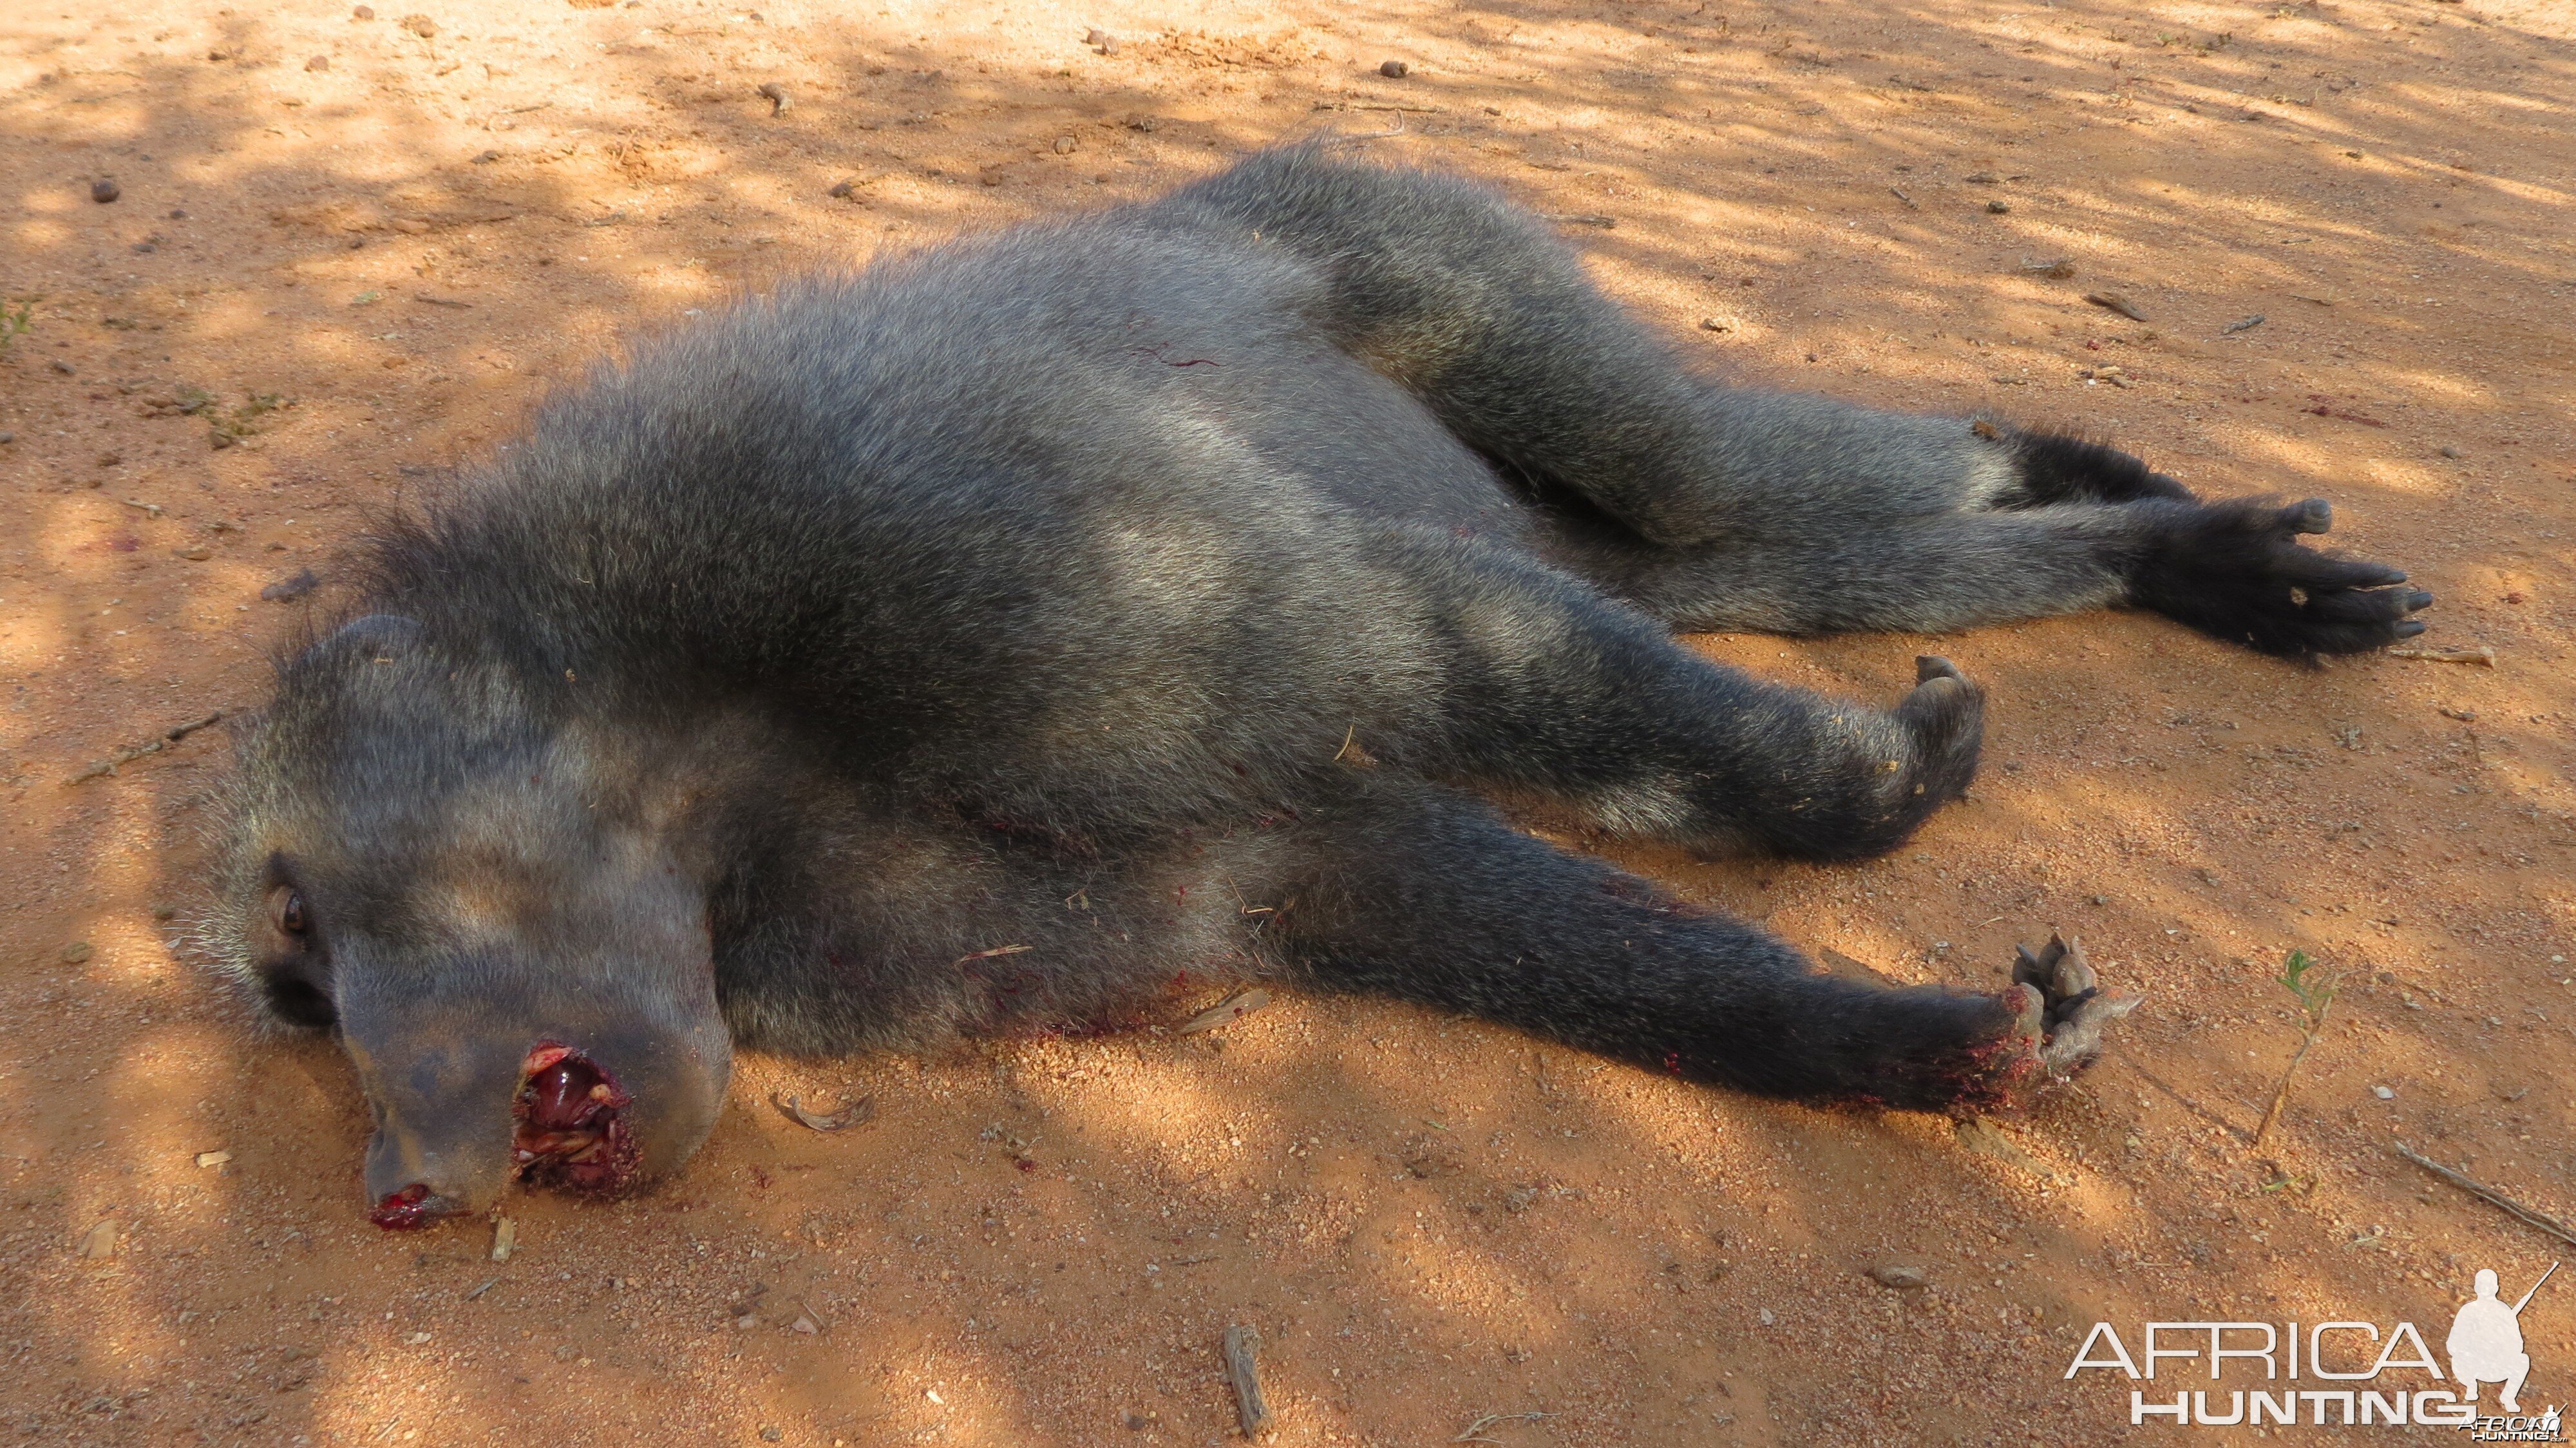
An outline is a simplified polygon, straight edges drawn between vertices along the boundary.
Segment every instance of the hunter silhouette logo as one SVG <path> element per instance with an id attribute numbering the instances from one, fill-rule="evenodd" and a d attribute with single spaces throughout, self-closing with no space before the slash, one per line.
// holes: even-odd
<path id="1" fill-rule="evenodd" d="M 2296 1425 L 2452 1427 L 2466 1431 L 2473 1442 L 2566 1442 L 2557 1405 L 2526 1413 L 2519 1398 L 2532 1367 L 2520 1316 L 2561 1264 L 2554 1262 L 2511 1304 L 2500 1298 L 2498 1272 L 2483 1268 L 2474 1273 L 2472 1297 L 2457 1308 L 2443 1346 L 2449 1373 L 2414 1322 L 2399 1321 L 2385 1331 L 2372 1322 L 2150 1321 L 2127 1342 L 2110 1322 L 2096 1322 L 2063 1375 L 2068 1380 L 2087 1370 L 2111 1370 L 2142 1386 L 2130 1389 L 2130 1425 L 2162 1420 L 2177 1426 Z M 2496 1385 L 2499 1414 L 2480 1410 L 2480 1389 Z M 2194 1379 L 2208 1386 L 2164 1393 L 2166 1384 L 2181 1390 Z"/>
<path id="2" fill-rule="evenodd" d="M 2475 1274 L 2473 1299 L 2459 1308 L 2446 1341 L 2446 1349 L 2466 1402 L 2476 1403 L 2482 1382 L 2500 1383 L 2499 1405 L 2510 1415 L 2521 1412 L 2517 1396 L 2532 1366 L 2520 1330 L 2519 1315 L 2559 1266 L 2555 1260 L 2541 1278 L 2508 1309 L 2498 1298 L 2498 1275 L 2493 1269 L 2481 1269 Z"/>

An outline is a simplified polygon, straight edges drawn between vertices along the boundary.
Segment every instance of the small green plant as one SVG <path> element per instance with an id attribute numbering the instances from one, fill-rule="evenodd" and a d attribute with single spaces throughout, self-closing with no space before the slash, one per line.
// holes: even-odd
<path id="1" fill-rule="evenodd" d="M 32 301 L 21 301 L 14 311 L 0 306 L 0 353 L 5 353 L 16 337 L 32 330 Z"/>
<path id="2" fill-rule="evenodd" d="M 2286 958 L 2284 972 L 2276 981 L 2298 1001 L 2303 1027 L 2302 1041 L 2283 1072 L 2255 1134 L 2253 1143 L 2258 1149 L 2266 1143 L 2286 1103 L 2294 1075 L 2305 1056 L 2319 1038 L 2339 985 L 2338 973 L 2318 967 L 2305 952 L 2293 949 Z"/>

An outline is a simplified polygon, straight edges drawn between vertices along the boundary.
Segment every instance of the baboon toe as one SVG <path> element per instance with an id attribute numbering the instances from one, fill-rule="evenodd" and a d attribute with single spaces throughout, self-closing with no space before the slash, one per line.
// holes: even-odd
<path id="1" fill-rule="evenodd" d="M 2053 1079 L 2068 1079 L 2098 1058 L 2103 1047 L 2103 1033 L 2110 1023 L 2131 1013 L 2143 999 L 2133 995 L 2114 996 L 2094 993 L 2068 1012 L 2048 1035 L 2040 1053 L 2040 1061 Z"/>

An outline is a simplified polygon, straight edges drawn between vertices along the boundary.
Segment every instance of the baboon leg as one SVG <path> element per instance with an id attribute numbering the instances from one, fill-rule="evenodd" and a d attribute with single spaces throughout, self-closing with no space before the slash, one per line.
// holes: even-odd
<path id="1" fill-rule="evenodd" d="M 1969 1112 L 2015 1104 L 2048 1080 L 2073 1073 L 2100 1050 L 2100 1028 L 2135 1002 L 2105 995 L 2063 946 L 1996 995 L 1959 994 L 1939 987 L 1887 988 L 1820 974 L 1797 951 L 1746 922 L 1700 912 L 1597 860 L 1568 854 L 1509 829 L 1482 801 L 1381 773 L 1357 776 L 1343 798 L 1309 815 L 1266 939 L 1291 970 L 1323 988 L 1390 995 L 1519 1027 L 1585 1049 L 1698 1080 L 1784 1098 L 1861 1100 L 1901 1108 Z"/>
<path id="2" fill-rule="evenodd" d="M 2315 530 L 2327 517 L 2320 501 L 2283 507 L 2266 500 L 2215 505 L 2154 500 L 2124 504 L 2062 503 L 2004 511 L 1951 513 L 1890 526 L 1867 525 L 1830 544 L 1731 542 L 1687 548 L 1655 548 L 1594 530 L 1569 533 L 1566 551 L 1573 566 L 1674 628 L 1810 634 L 1879 628 L 1932 632 L 2119 604 L 2147 606 L 2221 638 L 2283 656 L 2356 652 L 2423 632 L 2411 615 L 2431 602 L 2431 594 L 2398 586 L 2405 575 L 2379 565 L 2336 558 L 2295 544 L 2298 533 Z"/>
<path id="3" fill-rule="evenodd" d="M 1936 628 L 2130 602 L 2263 652 L 2301 657 L 2376 648 L 2423 630 L 2409 615 L 2431 601 L 2396 570 L 2309 551 L 2297 536 L 2326 530 L 2328 505 L 2247 499 L 2207 505 L 2133 456 L 2093 442 L 1976 419 L 1881 412 L 1825 398 L 1727 388 L 1695 375 L 1662 343 L 1590 284 L 1570 250 L 1537 221 L 1484 189 L 1451 178 L 1346 165 L 1321 146 L 1270 152 L 1157 204 L 1162 216 L 1289 251 L 1315 268 L 1314 322 L 1344 347 L 1408 389 L 1452 431 L 1541 496 L 1569 493 L 1647 543 L 1684 552 L 1684 560 L 1624 590 L 1660 615 L 1709 627 Z M 2049 514 L 2036 523 L 1963 521 L 1992 511 Z M 1725 572 L 1742 566 L 1754 584 L 1730 589 Z"/>
<path id="4" fill-rule="evenodd" d="M 2002 499 L 2020 487 L 2013 446 L 1999 430 L 1957 419 L 1876 412 L 1822 398 L 1723 389 L 1692 375 L 1666 346 L 1589 283 L 1573 253 L 1538 220 L 1482 188 L 1450 177 L 1349 165 L 1324 146 L 1268 152 L 1156 204 L 1155 214 L 1299 256 L 1318 273 L 1312 320 L 1348 350 L 1410 390 L 1460 438 L 1511 468 L 1575 491 L 1650 541 L 1670 545 L 1843 530 L 1861 519 L 1920 516 Z"/>
<path id="5" fill-rule="evenodd" d="M 1573 804 L 1614 830 L 1673 841 L 1707 854 L 1749 849 L 1813 858 L 1857 858 L 1893 850 L 1933 811 L 1965 790 L 1977 766 L 1983 695 L 1944 660 L 1920 660 L 1917 686 L 1889 711 L 1764 682 L 1713 663 L 1679 645 L 1655 622 L 1554 570 L 1443 536 L 1391 531 L 1386 546 L 1414 551 L 1395 570 L 1418 581 L 1441 659 L 1441 682 L 1433 710 L 1357 740 L 1387 763 L 1426 777 L 1538 791 Z"/>

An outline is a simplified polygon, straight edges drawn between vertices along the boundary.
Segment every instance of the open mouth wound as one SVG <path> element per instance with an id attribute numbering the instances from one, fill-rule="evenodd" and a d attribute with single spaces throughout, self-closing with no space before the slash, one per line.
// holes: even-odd
<path id="1" fill-rule="evenodd" d="M 518 1178 L 534 1186 L 558 1186 L 589 1194 L 609 1194 L 624 1188 L 634 1177 L 640 1156 L 624 1114 L 632 1099 L 606 1070 L 580 1051 L 554 1042 L 541 1042 L 522 1063 L 522 1082 L 514 1098 L 513 1160 Z"/>

